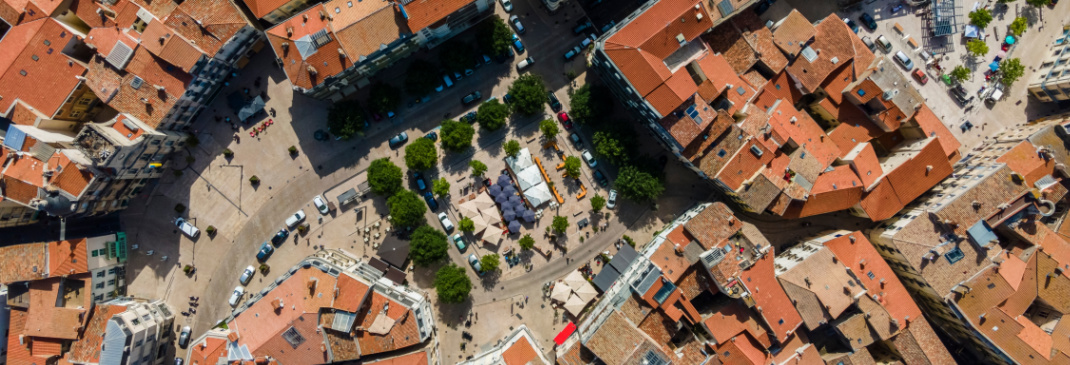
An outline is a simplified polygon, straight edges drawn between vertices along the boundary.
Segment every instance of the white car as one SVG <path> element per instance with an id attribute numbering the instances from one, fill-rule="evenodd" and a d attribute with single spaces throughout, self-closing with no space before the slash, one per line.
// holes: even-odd
<path id="1" fill-rule="evenodd" d="M 181 330 L 179 338 L 178 343 L 181 348 L 187 348 L 190 340 L 191 332 L 191 326 L 184 326 Z"/>
<path id="2" fill-rule="evenodd" d="M 303 210 L 299 210 L 294 214 L 286 219 L 285 223 L 287 227 L 291 228 L 291 229 L 301 222 L 305 220 L 306 215 Z"/>
<path id="3" fill-rule="evenodd" d="M 443 213 L 439 213 L 438 217 L 445 231 L 448 232 L 452 231 L 455 228 L 445 212 L 441 212 Z"/>
<path id="4" fill-rule="evenodd" d="M 507 12 L 511 12 L 513 10 L 513 6 L 510 0 L 499 0 L 502 5 L 503 10 Z"/>
<path id="5" fill-rule="evenodd" d="M 199 229 L 184 219 L 179 217 L 173 222 L 179 229 L 181 231 L 188 236 L 195 239 L 199 236 Z"/>
<path id="6" fill-rule="evenodd" d="M 327 205 L 324 201 L 321 196 L 318 195 L 313 198 L 313 203 L 316 207 L 320 213 L 325 215 L 329 213 L 329 210 Z"/>
<path id="7" fill-rule="evenodd" d="M 255 269 L 254 266 L 250 265 L 244 270 L 239 279 L 240 283 L 240 284 L 244 285 L 248 284 L 255 273 Z"/>
<path id="8" fill-rule="evenodd" d="M 228 302 L 230 306 L 234 307 L 237 305 L 244 294 L 244 288 L 240 286 L 239 286 L 234 289 L 234 290 Z"/>
<path id="9" fill-rule="evenodd" d="M 592 154 L 588 151 L 584 150 L 581 154 L 582 157 L 585 162 L 592 168 L 596 167 L 597 165 L 597 160 L 595 160 Z"/>
<path id="10" fill-rule="evenodd" d="M 533 57 L 528 57 L 516 64 L 517 71 L 520 71 L 530 66 L 534 63 L 534 61 Z"/>
<path id="11" fill-rule="evenodd" d="M 615 208 L 617 197 L 617 192 L 615 189 L 611 189 L 609 192 L 607 203 L 607 207 L 611 209 Z"/>

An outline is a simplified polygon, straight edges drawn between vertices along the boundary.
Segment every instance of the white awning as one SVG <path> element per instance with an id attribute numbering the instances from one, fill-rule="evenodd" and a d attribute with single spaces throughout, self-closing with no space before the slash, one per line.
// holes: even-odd
<path id="1" fill-rule="evenodd" d="M 525 191 L 543 182 L 542 175 L 538 166 L 531 166 L 516 174 L 520 190 Z"/>
<path id="2" fill-rule="evenodd" d="M 540 183 L 524 191 L 524 196 L 533 207 L 538 207 L 553 199 L 552 193 L 550 191 L 547 184 L 544 182 L 540 182 Z"/>
<path id="3" fill-rule="evenodd" d="M 527 148 L 522 148 L 516 157 L 507 157 L 504 159 L 507 164 L 511 170 L 515 173 L 525 170 L 529 167 L 534 165 L 530 152 Z"/>

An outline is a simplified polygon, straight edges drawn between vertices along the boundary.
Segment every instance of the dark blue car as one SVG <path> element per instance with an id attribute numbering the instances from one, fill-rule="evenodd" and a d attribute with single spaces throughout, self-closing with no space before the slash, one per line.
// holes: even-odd
<path id="1" fill-rule="evenodd" d="M 256 256 L 257 260 L 261 262 L 266 261 L 270 257 L 274 250 L 274 248 L 269 242 L 264 242 Z"/>
<path id="2" fill-rule="evenodd" d="M 438 205 L 430 191 L 424 193 L 424 199 L 429 207 L 431 211 L 437 211 L 438 207 Z"/>

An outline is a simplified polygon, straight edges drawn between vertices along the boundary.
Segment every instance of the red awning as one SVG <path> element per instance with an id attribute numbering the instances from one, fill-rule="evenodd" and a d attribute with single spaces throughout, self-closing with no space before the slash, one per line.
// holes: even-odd
<path id="1" fill-rule="evenodd" d="M 556 336 L 555 335 L 554 341 L 557 345 L 561 345 L 575 332 L 576 328 L 575 323 L 569 322 L 563 330 Z"/>

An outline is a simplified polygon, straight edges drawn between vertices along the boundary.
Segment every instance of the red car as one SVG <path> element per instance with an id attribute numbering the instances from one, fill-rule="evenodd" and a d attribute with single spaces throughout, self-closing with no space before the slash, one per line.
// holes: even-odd
<path id="1" fill-rule="evenodd" d="M 927 75 L 920 69 L 916 69 L 912 74 L 912 75 L 917 81 L 923 85 L 927 83 L 928 79 Z"/>
<path id="2" fill-rule="evenodd" d="M 573 125 L 567 113 L 563 111 L 558 114 L 558 119 L 562 122 L 566 129 L 571 129 Z"/>

